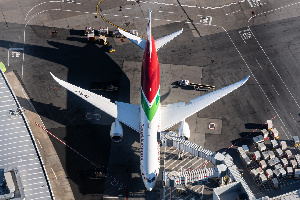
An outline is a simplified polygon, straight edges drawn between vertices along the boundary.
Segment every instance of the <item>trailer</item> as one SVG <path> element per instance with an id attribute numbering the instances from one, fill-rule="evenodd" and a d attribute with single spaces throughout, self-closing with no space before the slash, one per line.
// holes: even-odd
<path id="1" fill-rule="evenodd" d="M 280 137 L 278 132 L 276 128 L 274 128 L 271 130 L 271 134 L 274 139 L 278 139 Z"/>
<path id="2" fill-rule="evenodd" d="M 273 170 L 274 177 L 275 175 L 278 179 L 279 178 L 281 174 L 280 173 L 279 169 L 277 169 Z"/>
<path id="3" fill-rule="evenodd" d="M 276 164 L 274 167 L 274 169 L 278 169 L 278 170 L 284 167 L 280 164 Z"/>

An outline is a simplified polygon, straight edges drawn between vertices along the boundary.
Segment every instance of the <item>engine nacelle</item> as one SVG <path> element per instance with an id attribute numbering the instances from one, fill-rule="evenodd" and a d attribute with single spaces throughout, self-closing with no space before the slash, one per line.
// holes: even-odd
<path id="1" fill-rule="evenodd" d="M 116 121 L 112 123 L 110 132 L 110 136 L 113 142 L 120 142 L 122 140 L 123 136 L 123 130 L 121 125 L 119 121 L 120 120 L 114 120 Z"/>
<path id="2" fill-rule="evenodd" d="M 183 120 L 180 125 L 178 129 L 178 133 L 180 137 L 184 137 L 187 141 L 190 137 L 190 131 L 188 123 L 187 123 Z"/>

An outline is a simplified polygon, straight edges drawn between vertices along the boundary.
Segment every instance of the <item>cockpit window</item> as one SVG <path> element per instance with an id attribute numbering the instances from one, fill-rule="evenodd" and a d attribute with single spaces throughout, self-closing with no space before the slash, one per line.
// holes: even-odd
<path id="1" fill-rule="evenodd" d="M 150 183 L 154 181 L 155 181 L 155 177 L 151 178 L 153 179 L 148 179 L 146 180 Z"/>

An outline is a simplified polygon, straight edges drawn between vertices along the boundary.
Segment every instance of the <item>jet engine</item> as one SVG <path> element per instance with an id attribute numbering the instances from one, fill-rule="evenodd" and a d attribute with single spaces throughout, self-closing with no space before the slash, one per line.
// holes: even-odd
<path id="1" fill-rule="evenodd" d="M 182 121 L 181 122 L 181 123 L 178 129 L 179 136 L 182 137 L 184 137 L 187 141 L 190 137 L 190 131 L 188 123 L 184 122 L 186 121 L 184 120 Z"/>
<path id="2" fill-rule="evenodd" d="M 110 132 L 110 136 L 113 142 L 117 142 L 116 143 L 121 141 L 123 137 L 123 130 L 121 125 L 119 121 L 120 120 L 114 120 L 116 121 L 112 123 Z"/>

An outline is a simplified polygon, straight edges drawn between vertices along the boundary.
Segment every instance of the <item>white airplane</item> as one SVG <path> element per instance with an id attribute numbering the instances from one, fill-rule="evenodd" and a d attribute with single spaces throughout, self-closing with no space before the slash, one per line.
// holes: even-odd
<path id="1" fill-rule="evenodd" d="M 160 165 L 160 146 L 157 137 L 157 133 L 168 129 L 174 125 L 180 122 L 179 131 L 179 135 L 183 137 L 189 138 L 190 134 L 189 126 L 185 121 L 185 119 L 241 86 L 247 81 L 250 76 L 238 82 L 213 92 L 196 98 L 187 103 L 184 102 L 167 105 L 160 105 L 160 71 L 157 52 L 161 47 L 182 33 L 183 29 L 167 36 L 154 40 L 151 34 L 151 11 L 149 11 L 149 16 L 147 32 L 148 39 L 147 40 L 119 29 L 120 33 L 122 34 L 144 50 L 144 54 L 142 66 L 141 95 L 141 105 L 135 105 L 127 103 L 119 102 L 112 103 L 109 99 L 73 85 L 57 78 L 51 73 L 54 79 L 61 85 L 70 91 L 89 102 L 115 119 L 111 126 L 110 135 L 113 142 L 121 142 L 123 135 L 123 130 L 120 122 L 130 127 L 140 133 L 140 166 L 142 178 L 146 188 L 150 191 L 154 188 L 159 173 Z"/>

